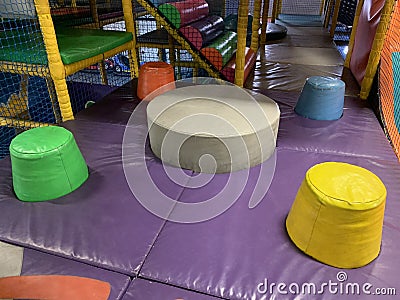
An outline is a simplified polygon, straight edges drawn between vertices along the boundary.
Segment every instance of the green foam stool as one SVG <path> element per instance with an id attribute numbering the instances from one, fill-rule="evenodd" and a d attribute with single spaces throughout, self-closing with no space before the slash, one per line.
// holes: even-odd
<path id="1" fill-rule="evenodd" d="M 88 168 L 71 132 L 61 127 L 51 126 L 31 129 L 20 134 L 13 139 L 10 145 L 10 151 L 12 166 L 12 172 L 14 191 L 19 200 L 33 202 L 51 200 L 65 195 L 73 191 L 83 184 L 88 177 Z"/>

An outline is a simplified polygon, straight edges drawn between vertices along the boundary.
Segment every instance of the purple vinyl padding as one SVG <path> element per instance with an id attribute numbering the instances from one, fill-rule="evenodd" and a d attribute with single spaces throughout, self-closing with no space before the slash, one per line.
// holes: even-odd
<path id="1" fill-rule="evenodd" d="M 275 175 L 270 189 L 259 205 L 253 209 L 248 209 L 248 201 L 259 171 L 259 166 L 252 168 L 245 190 L 234 205 L 223 214 L 209 221 L 193 224 L 167 223 L 157 240 L 141 271 L 139 276 L 228 299 L 346 299 L 346 295 L 337 295 L 326 293 L 319 295 L 282 295 L 275 289 L 264 293 L 263 285 L 258 292 L 258 285 L 265 282 L 272 283 L 312 283 L 318 286 L 331 281 L 339 283 L 336 277 L 340 271 L 345 271 L 348 277 L 347 282 L 361 284 L 370 283 L 375 287 L 383 288 L 393 287 L 400 291 L 400 282 L 398 278 L 400 267 L 400 257 L 397 252 L 400 247 L 400 226 L 398 220 L 400 213 L 400 191 L 397 186 L 400 181 L 400 167 L 397 161 L 376 160 L 351 156 L 335 155 L 284 149 L 278 149 Z M 302 253 L 290 240 L 285 230 L 285 219 L 295 198 L 297 191 L 306 172 L 312 165 L 326 161 L 340 161 L 355 164 L 370 170 L 380 177 L 387 188 L 388 193 L 383 232 L 382 249 L 379 257 L 367 266 L 357 269 L 343 270 L 325 265 Z M 218 174 L 206 186 L 193 190 L 185 190 L 179 201 L 191 203 L 207 199 L 219 192 L 229 178 L 230 174 Z M 354 295 L 348 299 L 366 299 L 366 295 Z"/>
<path id="2" fill-rule="evenodd" d="M 71 260 L 59 257 L 31 249 L 27 248 L 24 248 L 23 261 L 21 275 L 63 275 L 84 277 L 96 279 L 108 282 L 111 286 L 111 291 L 108 300 L 114 300 L 121 299 L 131 281 L 129 277 L 125 275 L 95 267 Z"/>
<path id="3" fill-rule="evenodd" d="M 163 300 L 173 300 L 177 299 L 190 300 L 215 300 L 219 298 L 191 291 L 186 290 L 168 285 L 150 281 L 143 279 L 134 279 L 130 285 L 124 296 L 122 300 Z"/>
<path id="4" fill-rule="evenodd" d="M 293 111 L 300 93 L 280 92 L 265 91 L 266 94 L 276 101 L 279 105 L 281 112 L 277 145 L 280 148 L 314 152 L 335 154 L 349 156 L 360 156 L 368 158 L 372 158 L 383 159 L 392 161 L 396 160 L 395 155 L 386 136 L 372 110 L 367 106 L 367 102 L 353 97 L 345 97 L 344 110 L 342 119 L 334 121 L 319 121 L 308 119 L 297 114 Z"/>
<path id="5" fill-rule="evenodd" d="M 2 240 L 39 249 L 62 256 L 76 259 L 94 265 L 132 275 L 137 273 L 151 246 L 165 221 L 146 211 L 135 198 L 129 188 L 123 172 L 121 158 L 121 144 L 125 126 L 113 124 L 106 124 L 74 120 L 63 125 L 72 132 L 89 168 L 90 175 L 87 181 L 73 193 L 52 201 L 32 203 L 18 201 L 13 193 L 10 160 L 6 158 L 0 161 L 0 239 Z M 148 158 L 146 162 L 149 171 L 164 194 L 174 199 L 178 198 L 183 189 L 165 176 L 161 165 L 156 158 Z M 138 168 L 142 162 L 132 157 L 129 168 Z"/>

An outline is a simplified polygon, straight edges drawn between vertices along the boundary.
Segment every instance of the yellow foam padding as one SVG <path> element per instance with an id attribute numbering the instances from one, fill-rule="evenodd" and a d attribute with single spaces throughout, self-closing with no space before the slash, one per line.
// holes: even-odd
<path id="1" fill-rule="evenodd" d="M 308 170 L 286 220 L 286 226 L 289 236 L 296 246 L 304 252 L 319 261 L 338 268 L 354 268 L 361 267 L 369 263 L 379 255 L 382 235 L 382 230 L 386 197 L 386 188 L 380 179 L 373 173 L 363 168 L 349 164 L 337 162 L 325 162 L 314 166 Z"/>

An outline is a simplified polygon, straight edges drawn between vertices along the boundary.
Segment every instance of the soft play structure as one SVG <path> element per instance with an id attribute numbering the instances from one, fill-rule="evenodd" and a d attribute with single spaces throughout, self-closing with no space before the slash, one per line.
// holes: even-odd
<path id="1" fill-rule="evenodd" d="M 29 96 L 27 91 L 29 78 L 35 76 L 45 78 L 50 100 L 55 114 L 56 121 L 73 119 L 73 112 L 69 90 L 67 84 L 67 77 L 95 63 L 100 62 L 106 58 L 126 50 L 130 53 L 135 50 L 133 42 L 133 20 L 131 2 L 125 4 L 124 9 L 127 32 L 120 31 L 102 30 L 98 15 L 93 13 L 92 25 L 78 28 L 74 22 L 74 13 L 86 11 L 77 7 L 60 9 L 52 8 L 47 0 L 41 1 L 28 0 L 15 5 L 12 1 L 4 0 L 0 2 L 1 12 L 1 27 L 0 70 L 6 73 L 19 74 L 21 78 L 19 92 L 5 102 L 2 102 L 1 125 L 24 128 L 42 125 L 47 122 L 43 120 L 35 121 L 27 116 Z M 102 68 L 103 83 L 107 83 L 106 74 Z M 20 118 L 23 113 L 28 119 Z M 54 18 L 47 18 L 53 13 Z M 134 64 L 132 59 L 132 70 L 134 70 Z M 95 11 L 94 3 L 91 11 Z M 65 20 L 73 20 L 68 24 Z M 64 16 L 62 20 L 57 17 Z"/>
<path id="2" fill-rule="evenodd" d="M 74 114 L 83 109 L 87 101 L 96 101 L 120 85 L 129 80 L 107 75 L 103 60 L 118 53 L 126 51 L 132 59 L 136 52 L 133 39 L 133 18 L 131 2 L 126 3 L 124 10 L 122 2 L 110 1 L 71 2 L 41 1 L 28 0 L 17 3 L 9 0 L 1 0 L 0 5 L 0 80 L 0 126 L 17 130 L 57 123 L 74 118 Z M 104 25 L 126 19 L 126 31 L 110 30 L 102 30 Z M 86 73 L 80 71 L 94 64 L 99 64 L 99 72 Z M 137 76 L 137 67 L 131 58 L 132 77 Z M 9 152 L 2 151 L 0 158 Z M 2 133 L 9 132 L 5 128 Z"/>
<path id="3" fill-rule="evenodd" d="M 264 3 L 264 10 L 262 1 L 251 2 L 247 1 L 219 1 L 192 0 L 176 1 L 150 1 L 140 0 L 136 1 L 154 18 L 139 18 L 139 27 L 137 39 L 139 48 L 142 47 L 164 49 L 168 49 L 168 62 L 179 69 L 184 68 L 193 68 L 193 76 L 201 69 L 205 70 L 209 76 L 228 80 L 242 87 L 251 69 L 254 67 L 255 60 L 254 56 L 258 49 L 260 41 L 260 36 L 266 36 L 266 27 L 260 27 L 262 18 L 267 19 L 269 3 Z M 140 59 L 145 59 L 146 52 L 139 51 Z M 182 59 L 182 53 L 191 58 Z M 141 34 L 142 29 L 146 32 Z M 234 69 L 234 76 L 231 75 Z M 232 12 L 232 7 L 236 7 Z"/>

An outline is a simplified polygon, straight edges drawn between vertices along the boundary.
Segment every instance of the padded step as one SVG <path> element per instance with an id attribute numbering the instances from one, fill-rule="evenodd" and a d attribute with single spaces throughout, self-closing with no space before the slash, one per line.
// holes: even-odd
<path id="1" fill-rule="evenodd" d="M 67 65 L 101 54 L 124 44 L 132 40 L 132 34 L 127 32 L 92 29 L 83 29 L 59 28 L 56 31 L 58 45 L 62 61 Z M 30 32 L 27 30 L 22 30 L 18 29 L 5 32 L 0 32 L 0 60 L 5 61 L 45 65 L 47 64 L 47 56 L 40 32 Z"/>
<path id="2" fill-rule="evenodd" d="M 62 60 L 64 64 L 70 64 L 101 54 L 124 44 L 132 40 L 132 35 L 130 32 L 90 29 L 79 29 L 63 28 L 57 30 L 56 34 Z"/>

